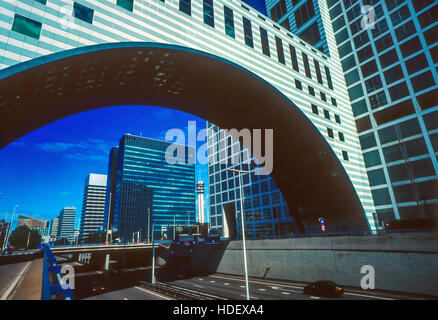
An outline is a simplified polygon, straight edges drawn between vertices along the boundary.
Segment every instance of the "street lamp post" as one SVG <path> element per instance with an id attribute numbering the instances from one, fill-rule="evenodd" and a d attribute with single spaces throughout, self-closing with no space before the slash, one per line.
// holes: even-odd
<path id="1" fill-rule="evenodd" d="M 150 241 L 150 208 L 147 209 L 148 215 L 148 230 L 147 234 L 148 244 Z"/>
<path id="2" fill-rule="evenodd" d="M 152 226 L 152 260 L 152 271 L 151 282 L 154 286 L 156 284 L 155 273 L 155 244 L 153 228 L 154 228 L 154 223 Z"/>
<path id="3" fill-rule="evenodd" d="M 248 275 L 247 261 L 246 248 L 246 243 L 244 217 L 243 196 L 241 178 L 241 173 L 251 173 L 251 171 L 249 171 L 234 169 L 228 168 L 227 170 L 235 172 L 238 172 L 239 176 L 240 201 L 241 205 L 241 214 L 242 236 L 243 247 L 244 263 L 245 280 L 246 294 L 246 300 L 250 300 L 249 290 Z"/>

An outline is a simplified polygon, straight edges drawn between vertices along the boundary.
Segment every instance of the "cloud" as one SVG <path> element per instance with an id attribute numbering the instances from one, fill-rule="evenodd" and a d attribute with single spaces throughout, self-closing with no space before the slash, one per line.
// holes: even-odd
<path id="1" fill-rule="evenodd" d="M 87 145 L 86 144 L 82 142 L 78 143 L 74 143 L 56 142 L 47 142 L 43 143 L 38 143 L 34 146 L 44 151 L 51 152 L 61 152 L 77 148 L 86 149 Z"/>

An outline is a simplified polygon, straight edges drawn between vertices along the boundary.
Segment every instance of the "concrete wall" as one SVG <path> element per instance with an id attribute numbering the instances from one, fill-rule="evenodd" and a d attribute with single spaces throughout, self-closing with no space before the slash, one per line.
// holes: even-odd
<path id="1" fill-rule="evenodd" d="M 247 248 L 249 271 L 250 276 L 272 279 L 282 279 L 309 282 L 322 279 L 333 280 L 345 286 L 360 287 L 360 280 L 365 275 L 360 273 L 362 266 L 371 264 L 375 270 L 375 283 L 376 289 L 399 291 L 438 296 L 438 235 L 424 233 L 422 234 L 397 234 L 380 236 L 354 237 L 330 237 L 265 240 L 247 240 Z M 192 256 L 193 273 L 208 269 L 211 272 L 218 272 L 243 275 L 243 255 L 241 247 L 241 241 L 232 241 L 221 248 L 217 247 L 213 250 L 201 247 Z M 270 266 L 268 271 L 266 265 Z"/>

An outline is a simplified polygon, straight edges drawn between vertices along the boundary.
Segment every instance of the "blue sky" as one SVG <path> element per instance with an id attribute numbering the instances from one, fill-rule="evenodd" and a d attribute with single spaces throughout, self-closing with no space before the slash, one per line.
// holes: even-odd
<path id="1" fill-rule="evenodd" d="M 166 131 L 173 128 L 182 129 L 188 136 L 188 121 L 196 121 L 197 132 L 206 126 L 206 121 L 188 114 L 170 109 L 145 106 L 124 106 L 99 109 L 78 114 L 52 123 L 29 134 L 0 150 L 0 194 L 0 219 L 6 218 L 10 220 L 14 205 L 19 204 L 16 214 L 23 214 L 42 219 L 50 219 L 57 216 L 62 208 L 66 206 L 75 206 L 77 210 L 76 224 L 78 224 L 81 210 L 84 184 L 84 180 L 89 173 L 107 174 L 109 150 L 118 143 L 123 134 L 127 133 L 164 140 Z M 207 185 L 207 166 L 198 164 L 196 171 L 197 179 L 201 178 Z M 198 146 L 204 142 L 198 142 Z"/>
<path id="2" fill-rule="evenodd" d="M 164 140 L 165 132 L 173 128 L 178 128 L 187 133 L 188 121 L 196 121 L 197 131 L 205 127 L 205 121 L 194 116 L 173 110 L 155 107 L 135 106 L 106 108 L 90 111 L 69 117 L 48 125 L 29 134 L 0 150 L 0 194 L 0 218 L 10 220 L 15 204 L 19 204 L 14 221 L 19 213 L 42 219 L 50 219 L 57 216 L 62 208 L 66 206 L 75 206 L 77 210 L 76 226 L 78 226 L 82 203 L 84 180 L 89 173 L 107 174 L 108 158 L 108 153 L 111 147 L 117 145 L 120 138 L 126 133 Z M 203 179 L 208 187 L 207 166 L 197 164 L 196 175 L 197 180 Z M 244 1 L 262 13 L 266 14 L 265 4 L 264 0 L 246 0 Z M 208 211 L 208 197 L 206 196 L 206 211 Z M 203 142 L 197 142 L 199 147 Z"/>

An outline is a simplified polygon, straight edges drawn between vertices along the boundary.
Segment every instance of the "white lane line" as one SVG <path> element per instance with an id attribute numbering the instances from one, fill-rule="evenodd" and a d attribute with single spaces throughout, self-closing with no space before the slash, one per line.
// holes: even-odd
<path id="1" fill-rule="evenodd" d="M 259 299 L 256 297 L 250 296 L 250 299 L 257 300 Z M 241 296 L 246 298 L 246 295 L 241 295 Z"/>
<path id="2" fill-rule="evenodd" d="M 215 281 L 213 280 L 209 281 L 212 283 L 215 283 Z"/>
<path id="3" fill-rule="evenodd" d="M 0 299 L 1 300 L 7 300 L 7 299 L 18 283 L 28 269 L 32 261 L 29 261 L 19 274 L 14 280 L 3 295 Z"/>
<path id="4" fill-rule="evenodd" d="M 257 289 L 260 291 L 266 291 L 266 289 L 262 288 Z"/>
<path id="5" fill-rule="evenodd" d="M 194 286 L 200 288 L 204 288 L 204 287 L 200 285 L 194 284 Z"/>
<path id="6" fill-rule="evenodd" d="M 125 297 L 122 299 L 127 300 L 129 300 Z"/>
<path id="7" fill-rule="evenodd" d="M 344 295 L 360 296 L 362 297 L 378 299 L 385 300 L 394 300 L 396 299 L 383 297 L 377 296 L 369 295 L 353 293 L 349 292 L 344 292 Z"/>
<path id="8" fill-rule="evenodd" d="M 166 300 L 173 300 L 169 297 L 167 297 L 163 295 L 156 293 L 152 291 L 147 290 L 143 288 L 136 286 L 135 287 L 135 288 L 143 291 L 156 296 Z"/>
<path id="9" fill-rule="evenodd" d="M 244 288 L 247 286 L 242 285 L 239 287 Z"/>
<path id="10" fill-rule="evenodd" d="M 197 280 L 199 280 L 201 281 L 205 280 L 201 278 Z"/>
<path id="11" fill-rule="evenodd" d="M 280 292 L 284 295 L 290 295 L 290 292 Z"/>
<path id="12" fill-rule="evenodd" d="M 313 296 L 309 296 L 309 298 L 314 299 L 320 299 L 320 297 Z"/>
<path id="13" fill-rule="evenodd" d="M 271 288 L 275 290 L 279 289 L 279 287 L 277 286 L 271 286 Z"/>
<path id="14" fill-rule="evenodd" d="M 225 286 L 229 286 L 231 284 L 229 283 L 224 283 Z"/>

